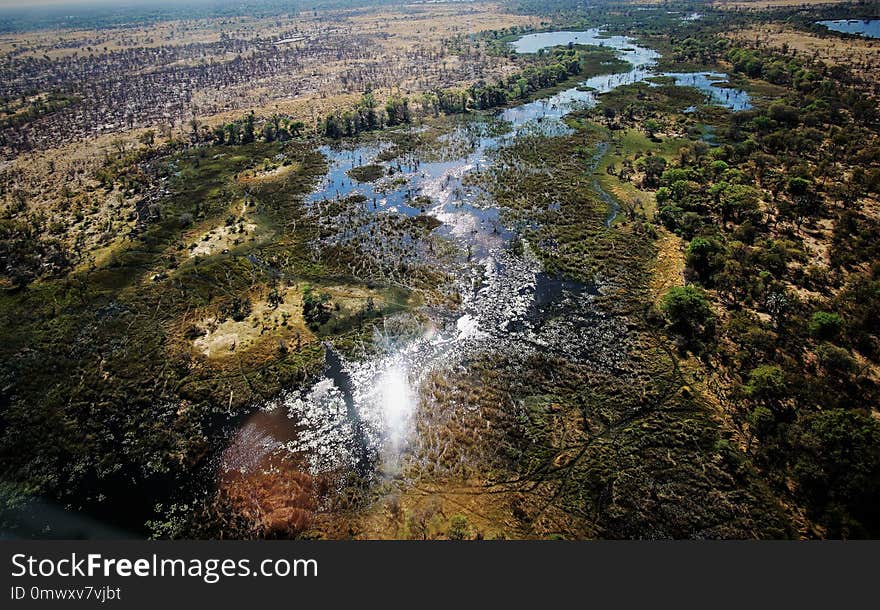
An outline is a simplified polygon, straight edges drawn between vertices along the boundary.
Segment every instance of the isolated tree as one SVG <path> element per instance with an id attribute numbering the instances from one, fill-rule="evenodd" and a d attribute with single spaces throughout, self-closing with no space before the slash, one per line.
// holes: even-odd
<path id="1" fill-rule="evenodd" d="M 151 129 L 141 134 L 138 138 L 139 142 L 149 147 L 152 147 L 155 141 L 155 131 Z"/>
<path id="2" fill-rule="evenodd" d="M 752 444 L 755 439 L 762 441 L 769 436 L 776 426 L 776 418 L 773 412 L 764 406 L 759 405 L 750 412 L 747 419 L 749 426 L 749 437 L 747 443 L 747 450 L 751 449 Z"/>
<path id="3" fill-rule="evenodd" d="M 646 188 L 658 188 L 660 177 L 666 168 L 666 160 L 662 157 L 655 155 L 649 155 L 639 160 L 638 167 L 644 174 L 644 179 L 643 183 Z"/>
<path id="4" fill-rule="evenodd" d="M 243 129 L 241 137 L 241 143 L 250 143 L 254 141 L 255 137 L 255 125 L 254 127 L 255 119 L 254 112 L 252 111 L 246 115 Z"/>
<path id="5" fill-rule="evenodd" d="M 723 255 L 724 247 L 718 240 L 711 238 L 695 237 L 688 245 L 686 252 L 686 257 L 687 265 L 696 272 L 702 284 L 706 286 L 712 286 L 714 283 L 713 273 L 723 264 L 724 259 Z"/>
<path id="6" fill-rule="evenodd" d="M 701 351 L 704 343 L 712 338 L 715 328 L 715 318 L 704 291 L 694 285 L 688 285 L 681 287 L 673 287 L 664 296 L 661 302 L 660 309 L 667 323 L 667 330 L 679 339 L 682 347 L 689 348 L 697 352 Z"/>

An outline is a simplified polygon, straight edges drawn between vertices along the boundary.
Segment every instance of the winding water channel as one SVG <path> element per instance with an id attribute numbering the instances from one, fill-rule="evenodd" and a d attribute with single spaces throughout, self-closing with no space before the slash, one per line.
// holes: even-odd
<path id="1" fill-rule="evenodd" d="M 346 360 L 326 344 L 327 360 L 324 376 L 305 390 L 292 390 L 265 405 L 263 410 L 295 423 L 296 435 L 253 434 L 251 430 L 244 436 L 260 439 L 260 451 L 284 449 L 306 455 L 313 473 L 344 469 L 368 470 L 377 465 L 380 472 L 393 473 L 412 432 L 420 385 L 429 373 L 464 362 L 469 355 L 487 351 L 513 353 L 522 358 L 535 351 L 586 360 L 613 373 L 627 343 L 625 324 L 601 312 L 592 302 L 604 289 L 602 277 L 590 286 L 546 274 L 526 244 L 523 253 L 514 254 L 510 246 L 516 228 L 505 226 L 498 210 L 484 191 L 466 184 L 465 176 L 492 163 L 492 152 L 533 129 L 550 135 L 569 131 L 562 118 L 576 108 L 596 105 L 598 94 L 652 77 L 658 53 L 622 36 L 607 36 L 596 29 L 578 32 L 549 32 L 524 36 L 511 45 L 521 54 L 571 42 L 612 47 L 633 67 L 624 73 L 596 76 L 548 98 L 508 108 L 496 117 L 510 128 L 503 131 L 467 124 L 446 137 L 467 141 L 461 156 L 437 161 L 381 161 L 382 144 L 343 149 L 322 147 L 330 165 L 326 177 L 306 201 L 317 208 L 358 193 L 367 214 L 429 215 L 441 222 L 436 231 L 470 254 L 455 282 L 462 301 L 456 310 L 432 311 L 421 335 L 399 340 L 377 328 L 370 358 Z M 750 106 L 747 93 L 716 87 L 720 73 L 668 74 L 679 84 L 703 90 L 711 101 L 737 111 Z M 382 165 L 383 177 L 373 182 L 359 182 L 348 175 L 350 169 L 369 164 Z M 608 226 L 617 214 L 617 203 L 599 188 L 599 196 L 609 204 Z M 596 164 L 606 149 L 599 148 L 594 159 Z"/>

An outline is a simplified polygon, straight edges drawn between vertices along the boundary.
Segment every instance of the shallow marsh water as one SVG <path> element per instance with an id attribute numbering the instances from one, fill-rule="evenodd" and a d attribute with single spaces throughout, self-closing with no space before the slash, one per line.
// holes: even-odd
<path id="1" fill-rule="evenodd" d="M 430 312 L 420 332 L 401 338 L 383 327 L 375 329 L 372 344 L 362 358 L 344 359 L 328 345 L 325 375 L 304 389 L 292 389 L 264 405 L 262 409 L 285 415 L 297 434 L 272 435 L 271 445 L 306 457 L 312 474 L 336 471 L 364 471 L 364 463 L 376 464 L 379 472 L 394 476 L 412 433 L 415 412 L 425 402 L 418 389 L 431 372 L 464 362 L 470 355 L 488 352 L 510 354 L 522 359 L 533 353 L 584 360 L 612 373 L 626 353 L 627 340 L 625 323 L 601 312 L 592 301 L 604 290 L 601 277 L 591 286 L 545 273 L 526 243 L 516 254 L 511 247 L 517 228 L 508 226 L 484 190 L 468 184 L 465 177 L 493 162 L 493 152 L 523 134 L 538 132 L 547 136 L 571 132 L 562 117 L 579 108 L 595 106 L 599 94 L 652 77 L 658 53 L 621 36 L 605 36 L 597 29 L 579 32 L 548 32 L 524 36 L 511 45 L 522 54 L 569 42 L 612 47 L 633 67 L 629 72 L 597 76 L 547 98 L 508 108 L 496 116 L 508 129 L 467 122 L 440 139 L 455 153 L 443 155 L 441 160 L 423 160 L 411 155 L 385 162 L 381 154 L 388 144 L 379 143 L 350 148 L 322 147 L 330 168 L 318 188 L 306 200 L 318 214 L 341 200 L 361 208 L 345 216 L 367 226 L 380 215 L 431 216 L 441 223 L 434 231 L 469 254 L 455 274 L 455 291 L 462 296 L 459 308 Z M 736 110 L 747 107 L 749 97 L 743 92 L 715 87 L 719 74 L 702 73 L 695 75 L 669 74 L 677 83 L 704 89 L 714 102 Z M 383 176 L 372 182 L 359 182 L 348 174 L 353 168 L 374 164 L 383 167 Z M 601 198 L 609 204 L 608 227 L 619 211 L 615 201 L 594 184 Z M 599 148 L 588 171 L 595 168 L 605 149 Z"/>
<path id="2" fill-rule="evenodd" d="M 735 112 L 749 109 L 752 107 L 750 95 L 742 90 L 726 86 L 718 86 L 727 80 L 727 74 L 715 72 L 702 72 L 690 73 L 664 72 L 661 76 L 673 79 L 676 86 L 694 88 L 706 94 L 709 103 L 724 107 Z"/>

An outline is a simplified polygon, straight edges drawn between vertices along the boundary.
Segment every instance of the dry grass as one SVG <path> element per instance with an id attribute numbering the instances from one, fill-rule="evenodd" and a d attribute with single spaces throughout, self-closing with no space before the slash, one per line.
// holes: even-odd
<path id="1" fill-rule="evenodd" d="M 489 79 L 515 69 L 507 59 L 489 56 L 476 49 L 466 58 L 442 50 L 443 41 L 455 36 L 497 28 L 537 23 L 534 17 L 510 14 L 497 3 L 450 4 L 406 5 L 391 9 L 307 13 L 292 19 L 253 19 L 248 17 L 167 22 L 140 27 L 81 31 L 58 30 L 0 36 L 0 58 L 12 52 L 53 57 L 78 53 L 80 57 L 95 56 L 121 49 L 218 41 L 221 32 L 238 39 L 275 39 L 294 29 L 308 38 L 304 45 L 353 36 L 367 44 L 370 54 L 393 79 L 394 86 L 375 90 L 379 103 L 396 93 L 412 94 L 448 85 L 451 78 L 456 86 L 465 86 L 481 78 Z M 73 220 L 68 199 L 95 191 L 94 172 L 122 146 L 129 149 L 140 146 L 136 140 L 146 129 L 123 130 L 31 153 L 3 162 L 0 169 L 16 176 L 12 185 L 27 194 L 28 208 L 64 224 L 62 238 L 99 257 L 109 251 L 105 236 L 112 232 L 119 234 L 136 205 L 134 199 L 114 196 L 98 202 L 89 194 L 83 220 Z M 357 69 L 358 62 L 341 57 L 338 61 L 302 63 L 301 73 L 254 80 L 244 85 L 195 91 L 191 108 L 201 124 L 209 127 L 236 119 L 251 109 L 260 117 L 281 112 L 304 122 L 308 131 L 314 132 L 326 114 L 353 106 L 363 91 L 344 79 Z M 191 129 L 187 122 L 153 127 L 156 147 L 175 137 L 186 137 Z M 292 78 L 303 83 L 299 94 L 289 97 L 279 94 L 278 80 Z M 212 252 L 229 247 L 222 239 L 209 247 Z M 213 61 L 225 61 L 230 58 L 214 57 Z"/>
<path id="2" fill-rule="evenodd" d="M 750 28 L 729 33 L 732 39 L 780 49 L 785 46 L 798 54 L 818 59 L 832 65 L 844 65 L 852 69 L 854 73 L 869 82 L 880 83 L 880 40 L 866 39 L 844 39 L 833 36 L 823 37 L 796 30 L 788 25 L 777 23 L 771 23 L 764 25 L 757 25 Z"/>
<path id="3" fill-rule="evenodd" d="M 76 54 L 85 56 L 134 48 L 153 48 L 188 44 L 217 42 L 223 33 L 235 38 L 247 40 L 259 37 L 279 36 L 292 23 L 273 18 L 257 19 L 243 16 L 218 19 L 182 20 L 165 21 L 138 27 L 120 27 L 95 30 L 72 30 L 66 29 L 7 34 L 0 36 L 0 56 L 24 49 L 23 56 L 59 58 Z M 297 25 L 311 25 L 317 23 L 316 17 L 309 15 L 295 20 Z"/>
<path id="4" fill-rule="evenodd" d="M 376 11 L 357 15 L 351 19 L 362 33 L 388 33 L 387 48 L 403 49 L 415 44 L 450 36 L 519 25 L 536 25 L 540 21 L 537 17 L 525 15 L 513 15 L 497 3 L 476 3 L 465 5 L 458 3 L 423 5 L 410 4 L 402 7 L 406 12 L 383 9 Z"/>
<path id="5" fill-rule="evenodd" d="M 205 333 L 192 339 L 192 348 L 198 353 L 210 359 L 224 358 L 260 347 L 276 348 L 282 343 L 290 349 L 296 349 L 318 339 L 306 324 L 302 314 L 303 293 L 304 285 L 296 285 L 278 289 L 284 301 L 276 306 L 270 305 L 263 294 L 255 294 L 251 300 L 251 314 L 239 322 L 229 318 L 221 319 L 215 312 L 205 312 L 191 325 Z M 317 288 L 321 292 L 325 292 L 331 296 L 330 306 L 337 308 L 335 316 L 342 318 L 357 315 L 371 298 L 376 307 L 382 307 L 387 304 L 382 294 L 364 287 L 344 285 Z"/>
<path id="6" fill-rule="evenodd" d="M 332 27 L 324 19 L 314 24 L 296 22 L 297 27 L 320 37 L 346 32 L 369 39 L 377 58 L 382 57 L 382 67 L 398 74 L 393 86 L 373 90 L 381 103 L 394 93 L 412 95 L 446 86 L 466 87 L 480 79 L 491 79 L 515 71 L 516 67 L 506 59 L 487 55 L 478 50 L 466 57 L 443 53 L 442 42 L 456 36 L 519 25 L 536 25 L 540 21 L 533 16 L 513 15 L 495 3 L 476 3 L 463 6 L 459 4 L 405 5 L 395 12 L 384 8 L 371 11 L 341 11 L 333 13 Z M 360 98 L 360 91 L 352 91 L 340 82 L 341 77 L 360 66 L 367 70 L 375 67 L 372 59 L 343 59 L 304 66 L 303 75 L 307 83 L 307 91 L 293 98 L 277 98 L 271 82 L 253 82 L 243 86 L 226 88 L 222 92 L 204 91 L 194 96 L 193 105 L 202 120 L 211 124 L 240 116 L 243 111 L 252 110 L 259 115 L 281 112 L 295 116 L 311 127 L 329 113 L 350 107 Z M 426 67 L 412 58 L 425 56 L 436 57 L 435 65 Z M 454 82 L 445 82 L 446 75 L 455 75 Z M 216 110 L 233 106 L 233 111 Z"/>
<path id="7" fill-rule="evenodd" d="M 511 497 L 517 494 L 502 494 L 480 493 L 485 487 L 485 481 L 476 480 L 458 483 L 462 487 L 454 487 L 447 482 L 408 487 L 403 491 L 389 494 L 351 522 L 345 524 L 360 539 L 376 540 L 391 539 L 447 539 L 451 518 L 455 515 L 464 516 L 468 522 L 471 538 L 478 536 L 487 539 L 503 537 L 515 529 L 516 525 L 510 514 Z"/>
<path id="8" fill-rule="evenodd" d="M 659 236 L 656 242 L 657 250 L 657 255 L 653 263 L 649 287 L 652 299 L 656 304 L 669 288 L 684 285 L 683 273 L 685 266 L 685 260 L 681 238 L 663 228 L 658 228 Z"/>
<path id="9" fill-rule="evenodd" d="M 808 6 L 815 7 L 819 6 L 841 4 L 850 2 L 853 0 L 717 0 L 711 4 L 715 7 L 726 10 L 763 10 L 777 8 L 786 8 Z"/>
<path id="10" fill-rule="evenodd" d="M 189 257 L 208 256 L 233 248 L 243 242 L 252 238 L 257 229 L 257 224 L 249 219 L 246 204 L 243 200 L 238 210 L 230 210 L 230 214 L 236 218 L 232 224 L 222 224 L 201 232 L 194 238 L 190 237 L 192 244 L 189 250 Z M 237 217 L 233 212 L 237 212 Z"/>
<path id="11" fill-rule="evenodd" d="M 261 169 L 247 170 L 240 173 L 237 177 L 237 181 L 242 184 L 256 184 L 278 180 L 289 174 L 301 171 L 302 165 L 298 163 L 292 163 L 288 165 L 283 165 L 270 169 Z"/>
<path id="12" fill-rule="evenodd" d="M 243 241 L 248 239 L 253 235 L 257 228 L 255 223 L 244 220 L 234 224 L 215 227 L 204 234 L 194 243 L 194 247 L 190 250 L 190 256 L 208 256 L 231 249 Z"/>
<path id="13" fill-rule="evenodd" d="M 216 315 L 207 316 L 194 325 L 206 333 L 193 340 L 193 346 L 196 351 L 209 358 L 223 358 L 239 353 L 267 340 L 281 340 L 296 341 L 297 335 L 303 344 L 314 340 L 314 336 L 305 323 L 302 316 L 302 292 L 295 286 L 282 291 L 284 301 L 275 308 L 263 300 L 252 303 L 252 314 L 240 322 L 230 319 L 220 321 Z"/>

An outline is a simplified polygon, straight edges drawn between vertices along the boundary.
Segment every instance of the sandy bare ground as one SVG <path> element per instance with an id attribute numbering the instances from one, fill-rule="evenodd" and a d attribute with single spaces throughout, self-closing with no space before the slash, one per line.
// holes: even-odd
<path id="1" fill-rule="evenodd" d="M 302 345 L 316 340 L 315 334 L 307 325 L 303 317 L 303 285 L 298 284 L 279 289 L 282 301 L 274 305 L 257 295 L 251 300 L 252 308 L 248 316 L 238 321 L 211 313 L 195 318 L 193 324 L 200 332 L 192 341 L 192 349 L 209 358 L 223 358 L 246 351 L 261 344 L 269 344 L 273 348 L 283 344 L 287 349 L 297 349 Z M 315 289 L 329 295 L 331 307 L 337 308 L 337 315 L 344 317 L 356 315 L 371 300 L 378 308 L 387 304 L 381 293 L 364 287 L 351 285 L 336 285 Z"/>
<path id="2" fill-rule="evenodd" d="M 265 301 L 254 303 L 251 315 L 239 322 L 231 319 L 220 320 L 215 316 L 209 316 L 201 320 L 195 325 L 206 334 L 195 339 L 192 344 L 196 351 L 210 358 L 222 358 L 248 349 L 265 338 L 267 333 L 276 340 L 280 338 L 290 340 L 298 335 L 303 343 L 314 340 L 314 335 L 307 327 L 302 317 L 302 293 L 297 289 L 292 287 L 283 291 L 283 302 L 276 307 L 271 306 Z"/>

